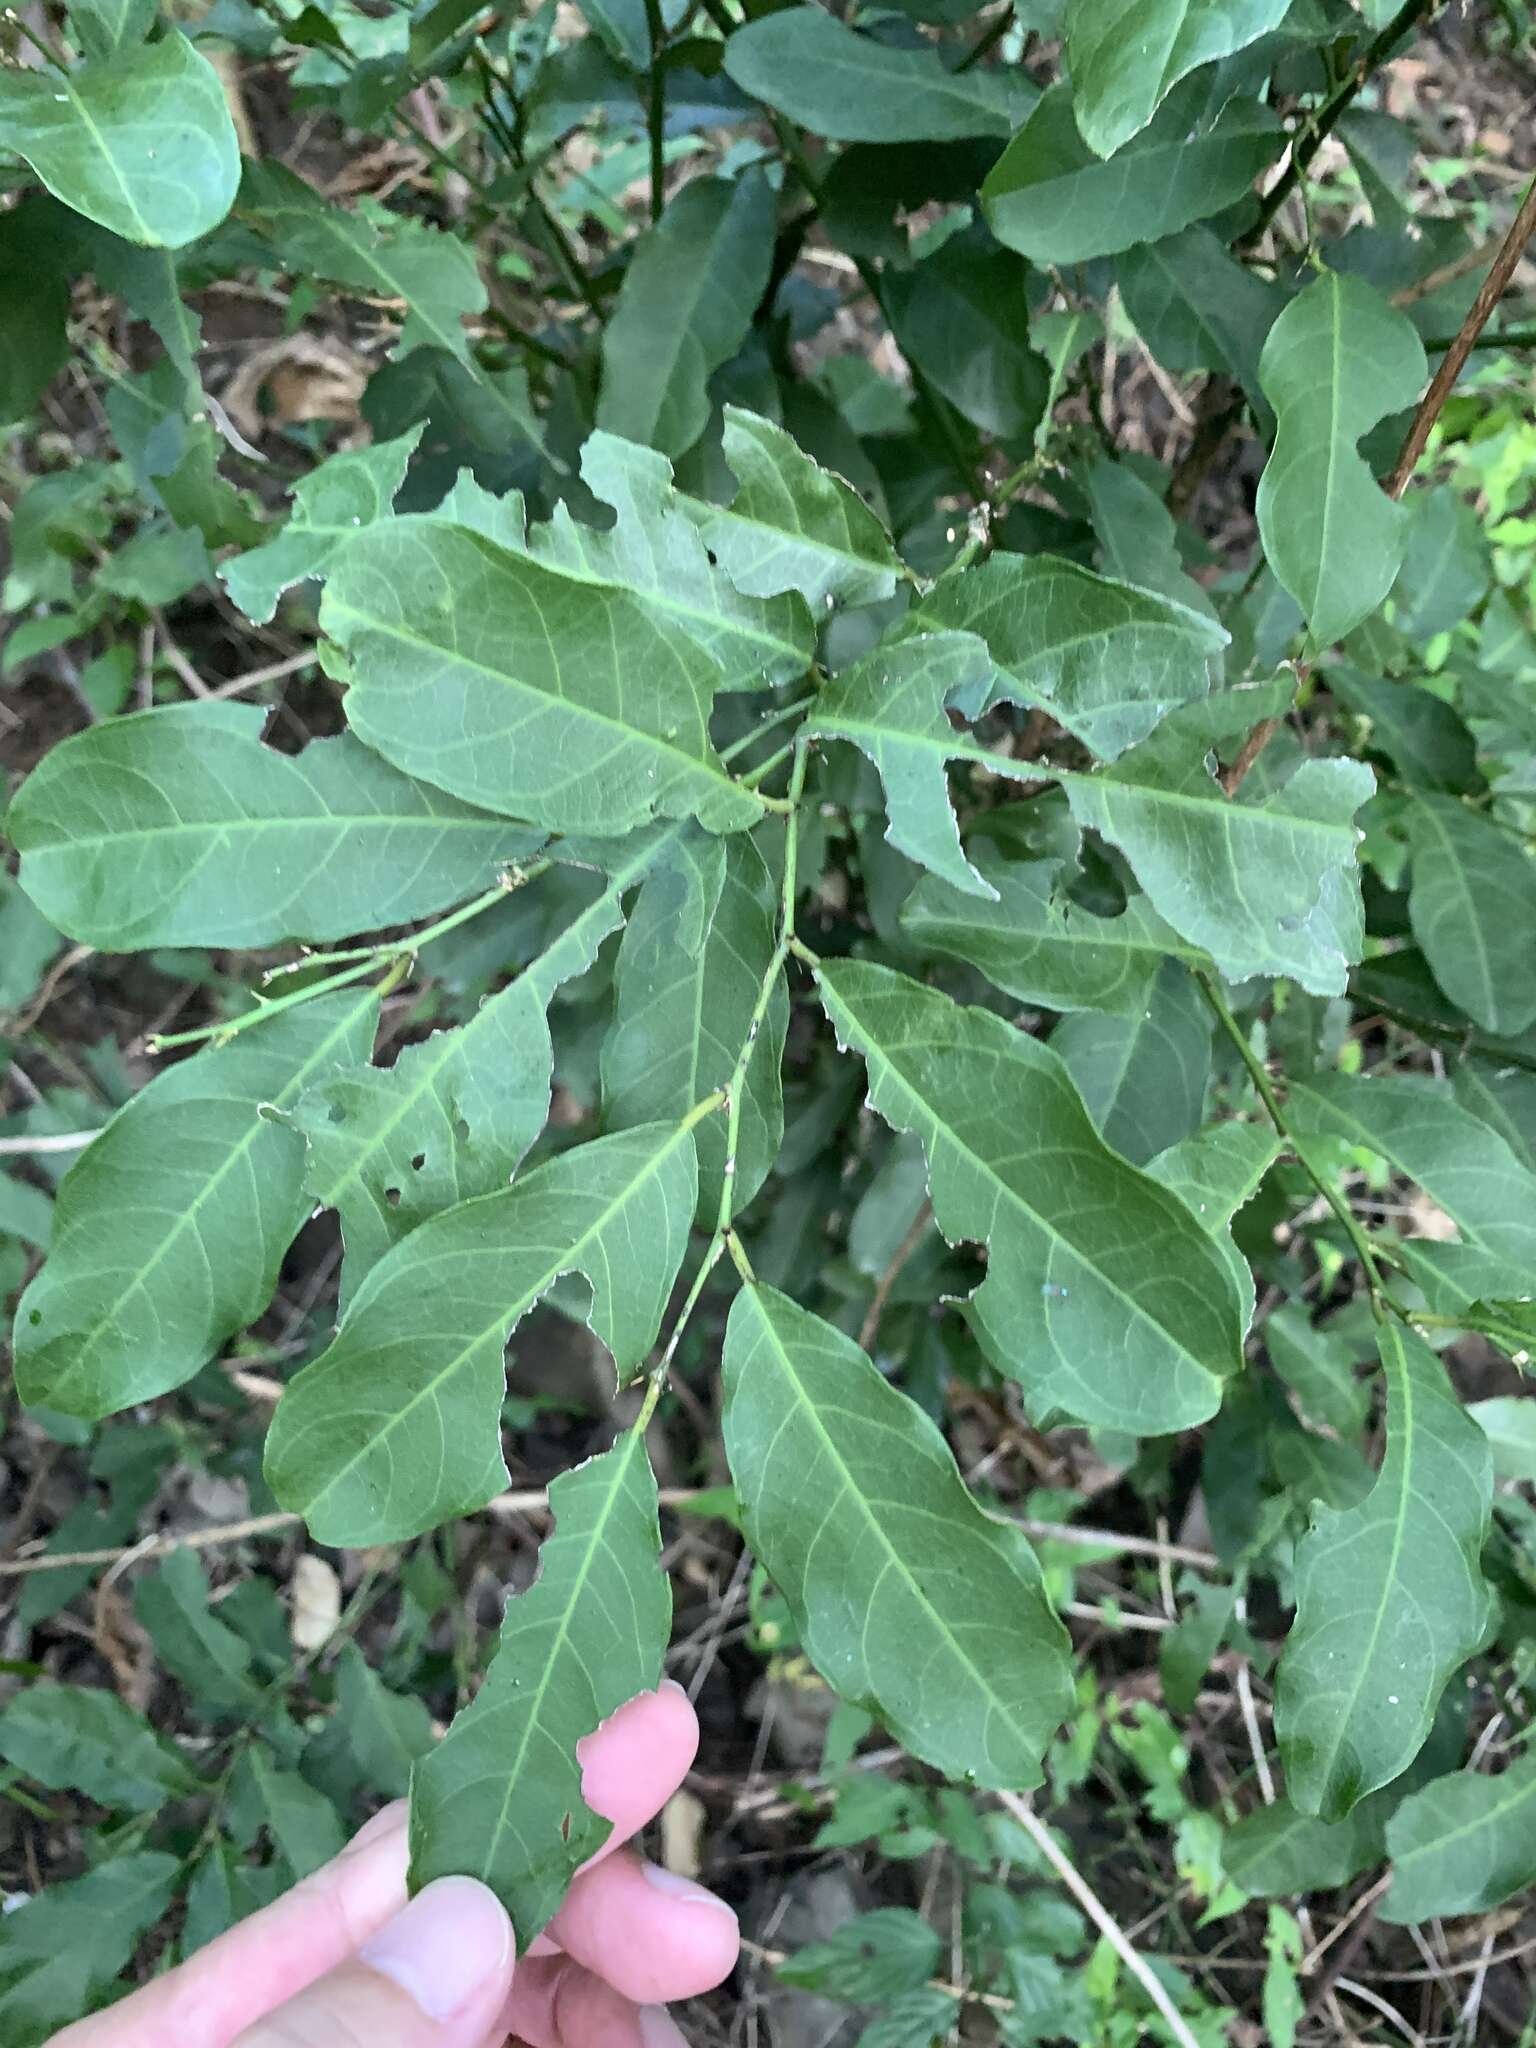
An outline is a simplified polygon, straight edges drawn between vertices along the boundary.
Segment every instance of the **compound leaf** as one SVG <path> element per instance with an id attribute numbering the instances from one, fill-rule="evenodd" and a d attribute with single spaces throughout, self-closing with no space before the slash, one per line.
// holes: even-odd
<path id="1" fill-rule="evenodd" d="M 970 1497 L 938 1428 L 913 1402 L 890 1386 L 853 1340 L 769 1287 L 748 1285 L 731 1308 L 724 1353 L 724 1439 L 750 1545 L 792 1608 L 806 1652 L 837 1692 L 881 1718 L 904 1747 L 935 1768 L 986 1786 L 1018 1789 L 1040 1782 L 1040 1757 L 1072 1701 L 1067 1635 L 1049 1605 L 1039 1565 L 1022 1533 L 985 1515 Z"/>
<path id="2" fill-rule="evenodd" d="M 537 849 L 541 836 L 405 777 L 349 735 L 314 742 L 296 757 L 261 744 L 265 710 L 229 703 L 188 703 L 98 723 L 54 748 L 24 784 L 10 810 L 6 828 L 22 855 L 22 883 L 38 907 L 71 936 L 109 952 L 159 946 L 262 947 L 287 939 L 325 940 L 423 917 L 489 885 L 502 865 Z"/>
<path id="3" fill-rule="evenodd" d="M 694 1140 L 685 1124 L 647 1126 L 575 1146 L 503 1189 L 435 1214 L 379 1260 L 358 1288 L 329 1348 L 289 1383 L 268 1433 L 265 1462 L 267 1480 L 281 1503 L 303 1514 L 317 1541 L 349 1546 L 402 1540 L 480 1506 L 507 1482 L 499 1429 L 505 1385 L 504 1348 L 517 1325 L 564 1273 L 583 1272 L 593 1287 L 591 1325 L 611 1351 L 621 1376 L 639 1363 L 654 1341 L 687 1240 L 698 1192 Z"/>
<path id="4" fill-rule="evenodd" d="M 230 210 L 240 178 L 239 148 L 224 89 L 215 70 L 180 33 L 170 29 L 160 40 L 69 68 L 0 69 L 0 147 L 25 158 L 47 189 L 71 208 L 131 242 L 175 248 L 189 244 L 216 226 Z"/>
<path id="5" fill-rule="evenodd" d="M 255 1319 L 274 1292 L 279 1263 L 310 1205 L 302 1189 L 304 1142 L 277 1117 L 330 1068 L 364 1059 L 372 1043 L 378 996 L 368 987 L 317 998 L 254 1026 L 225 1047 L 206 1050 L 159 1075 L 126 1104 L 72 1166 L 59 1189 L 50 1257 L 23 1297 L 16 1316 L 16 1384 L 23 1401 L 92 1419 L 152 1398 L 189 1380 L 229 1336 Z"/>
<path id="6" fill-rule="evenodd" d="M 1413 857 L 1408 911 L 1414 934 L 1441 990 L 1483 1029 L 1498 1036 L 1515 1036 L 1536 1020 L 1536 868 L 1517 835 L 1449 796 L 1415 793 L 1407 815 Z"/>
<path id="7" fill-rule="evenodd" d="M 1070 0 L 1065 22 L 1076 124 L 1085 142 L 1100 157 L 1109 157 L 1148 123 L 1171 88 L 1196 67 L 1232 55 L 1277 26 L 1289 10 L 1290 0 Z"/>
<path id="8" fill-rule="evenodd" d="M 541 1547 L 537 1580 L 506 1606 L 497 1652 L 481 1690 L 451 1725 L 445 1738 L 415 1765 L 411 1781 L 410 1878 L 413 1889 L 445 1874 L 470 1874 L 493 1888 L 511 1915 L 520 1953 L 551 1917 L 577 1868 L 605 1842 L 611 1827 L 583 1802 L 576 1744 L 624 1703 L 657 1685 L 671 1627 L 671 1585 L 659 1566 L 658 1494 L 640 1432 L 630 1430 L 612 1448 L 555 1479 L 549 1491 L 554 1526 Z"/>
<path id="9" fill-rule="evenodd" d="M 1387 1845 L 1393 1864 L 1393 1883 L 1379 1913 L 1384 1921 L 1405 1925 L 1443 1916 L 1486 1912 L 1536 1881 L 1536 1750 L 1529 1750 L 1496 1778 L 1470 1769 L 1440 1777 L 1406 1799 L 1387 1825 Z"/>
<path id="10" fill-rule="evenodd" d="M 839 961 L 817 971 L 822 1001 L 841 1043 L 865 1059 L 874 1108 L 896 1128 L 916 1132 L 927 1151 L 935 1221 L 951 1243 L 971 1240 L 989 1246 L 988 1275 L 967 1306 L 970 1319 L 998 1365 L 1022 1385 L 1036 1420 L 1059 1414 L 1144 1435 L 1172 1431 L 1209 1418 L 1219 1405 L 1223 1380 L 1237 1369 L 1242 1332 L 1241 1308 L 1229 1264 L 1184 1202 L 1113 1153 L 1098 1134 L 1062 1062 L 1048 1048 L 987 1011 L 967 1008 L 886 968 Z"/>
<path id="11" fill-rule="evenodd" d="M 603 1104 L 609 1129 L 684 1115 L 696 1103 L 730 1081 L 776 946 L 777 891 L 762 854 L 749 836 L 713 839 L 693 830 L 675 862 L 656 871 L 644 882 L 626 928 L 615 967 L 615 1016 L 602 1051 Z M 739 1210 L 757 1193 L 779 1150 L 783 1129 L 780 1069 L 789 1012 L 788 992 L 781 971 L 756 1037 L 744 1079 L 735 1161 L 735 1205 Z M 719 1206 L 726 1155 L 725 1120 L 711 1118 L 698 1129 L 700 1221 L 712 1222 Z M 700 934 L 697 944 L 679 943 L 682 926 Z"/>
<path id="12" fill-rule="evenodd" d="M 1439 1361 L 1423 1340 L 1394 1321 L 1382 1327 L 1378 1341 L 1387 1383 L 1386 1454 L 1375 1485 L 1360 1505 L 1341 1512 L 1317 1505 L 1296 1557 L 1296 1618 L 1278 1667 L 1275 1722 L 1291 1801 L 1300 1811 L 1339 1821 L 1367 1794 L 1399 1777 L 1422 1748 L 1447 1681 L 1482 1643 L 1491 1602 L 1478 1565 L 1491 1511 L 1492 1471 L 1487 1439 L 1456 1398 Z"/>
<path id="13" fill-rule="evenodd" d="M 694 815 L 709 830 L 737 830 L 757 821 L 762 805 L 724 772 L 706 728 L 720 670 L 703 646 L 627 591 L 566 576 L 462 527 L 412 515 L 362 529 L 331 562 L 320 623 L 349 656 L 348 718 L 357 733 L 395 765 L 467 800 L 560 832 L 623 833 L 651 817 Z"/>
<path id="14" fill-rule="evenodd" d="M 1423 346 L 1411 322 L 1362 279 L 1330 271 L 1319 277 L 1281 312 L 1267 338 L 1259 368 L 1259 381 L 1277 416 L 1277 439 L 1259 486 L 1257 510 L 1264 553 L 1277 578 L 1303 609 L 1316 646 L 1337 641 L 1378 607 L 1395 582 L 1406 547 L 1408 514 L 1381 491 L 1356 445 L 1374 425 L 1416 400 L 1428 372 Z"/>

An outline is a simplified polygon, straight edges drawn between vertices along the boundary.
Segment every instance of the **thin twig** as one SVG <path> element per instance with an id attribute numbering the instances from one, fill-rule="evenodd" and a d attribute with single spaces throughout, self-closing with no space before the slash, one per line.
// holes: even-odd
<path id="1" fill-rule="evenodd" d="M 882 1314 L 900 1273 L 926 1234 L 933 1215 L 931 1200 L 925 1198 L 908 1230 L 881 1275 L 858 1333 L 858 1343 L 867 1353 L 874 1341 Z"/>
<path id="2" fill-rule="evenodd" d="M 1079 1871 L 1026 1801 L 1014 1792 L 1002 1791 L 997 1795 L 1005 1810 L 1021 1825 L 1064 1885 L 1099 1930 L 1146 1993 L 1181 2048 L 1199 2048 L 1199 2044 L 1156 1974 L 1132 1945 Z"/>
<path id="3" fill-rule="evenodd" d="M 1431 431 L 1483 329 L 1507 287 L 1528 242 L 1536 229 L 1536 178 L 1532 179 L 1520 208 L 1455 339 L 1442 360 L 1416 412 L 1395 467 L 1384 489 L 1390 498 L 1400 500 L 1427 444 Z"/>
<path id="4" fill-rule="evenodd" d="M 0 1155 L 22 1155 L 61 1152 L 81 1149 L 90 1144 L 101 1133 L 98 1129 L 77 1132 L 8 1138 L 0 1138 Z"/>
<path id="5" fill-rule="evenodd" d="M 1229 798 L 1235 795 L 1260 754 L 1282 722 L 1280 716 L 1271 716 L 1262 720 L 1252 728 L 1234 760 L 1222 773 L 1219 779 L 1224 794 Z"/>

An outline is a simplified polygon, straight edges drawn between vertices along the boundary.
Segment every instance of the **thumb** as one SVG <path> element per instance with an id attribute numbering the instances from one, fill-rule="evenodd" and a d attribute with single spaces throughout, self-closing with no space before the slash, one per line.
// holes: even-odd
<path id="1" fill-rule="evenodd" d="M 344 1963 L 239 2035 L 232 2048 L 481 2048 L 505 2005 L 515 1968 L 511 1922 L 492 1891 L 471 1878 L 446 1877 L 430 1884 Z"/>

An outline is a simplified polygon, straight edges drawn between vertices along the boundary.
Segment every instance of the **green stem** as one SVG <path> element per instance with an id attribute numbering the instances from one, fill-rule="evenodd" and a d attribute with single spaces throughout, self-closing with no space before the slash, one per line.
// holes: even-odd
<path id="1" fill-rule="evenodd" d="M 798 700 L 762 718 L 752 730 L 725 748 L 719 756 L 722 763 L 728 764 L 766 734 L 810 707 L 815 700 L 813 695 Z"/>
<path id="2" fill-rule="evenodd" d="M 371 957 L 357 965 L 321 979 L 317 982 L 270 1001 L 259 1001 L 253 1009 L 223 1023 L 168 1035 L 156 1035 L 146 1040 L 146 1050 L 154 1055 L 176 1047 L 211 1040 L 223 1044 L 255 1025 L 311 999 L 357 982 L 376 970 L 377 958 Z"/>
<path id="3" fill-rule="evenodd" d="M 1401 38 L 1437 4 L 1437 0 L 1407 0 L 1369 46 L 1344 83 L 1293 143 L 1286 169 L 1264 199 L 1256 225 L 1242 238 L 1245 246 L 1259 240 L 1303 178 L 1322 145 L 1377 68 L 1394 51 Z"/>
<path id="4" fill-rule="evenodd" d="M 755 790 L 762 781 L 781 764 L 784 759 L 793 751 L 798 742 L 792 738 L 777 749 L 762 763 L 740 779 L 745 787 Z"/>
<path id="5" fill-rule="evenodd" d="M 1287 1118 L 1270 1077 L 1211 976 L 1197 968 L 1195 978 L 1209 1006 L 1239 1054 L 1276 1129 L 1343 1228 L 1365 1273 L 1373 1316 L 1380 1325 L 1396 1305 L 1390 1299 L 1369 1241 L 1347 1202 L 1309 1160 Z"/>
<path id="6" fill-rule="evenodd" d="M 1536 347 L 1536 327 L 1524 327 L 1490 334 L 1485 332 L 1471 344 L 1472 351 L 1487 351 L 1502 348 L 1526 349 Z M 1427 352 L 1443 352 L 1455 344 L 1456 336 L 1426 340 L 1424 346 Z"/>

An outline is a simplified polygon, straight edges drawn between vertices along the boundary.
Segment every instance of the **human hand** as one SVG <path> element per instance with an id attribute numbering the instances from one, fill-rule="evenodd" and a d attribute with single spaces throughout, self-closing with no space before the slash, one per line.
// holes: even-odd
<path id="1" fill-rule="evenodd" d="M 578 1747 L 586 1803 L 614 1824 L 609 1840 L 573 1883 L 564 1905 L 524 1958 L 514 1958 L 511 1925 L 492 1892 L 471 1878 L 440 1878 L 406 1905 L 406 1808 L 400 1801 L 373 1818 L 339 1857 L 171 1971 L 109 2010 L 63 2029 L 48 2048 L 500 2048 L 510 2034 L 534 2048 L 682 2048 L 683 2037 L 663 2005 L 716 1986 L 732 1968 L 739 1948 L 735 1916 L 721 1899 L 648 1863 L 623 1843 L 656 1814 L 681 1783 L 698 1747 L 698 1722 L 683 1690 L 670 1683 L 632 1701 Z"/>

